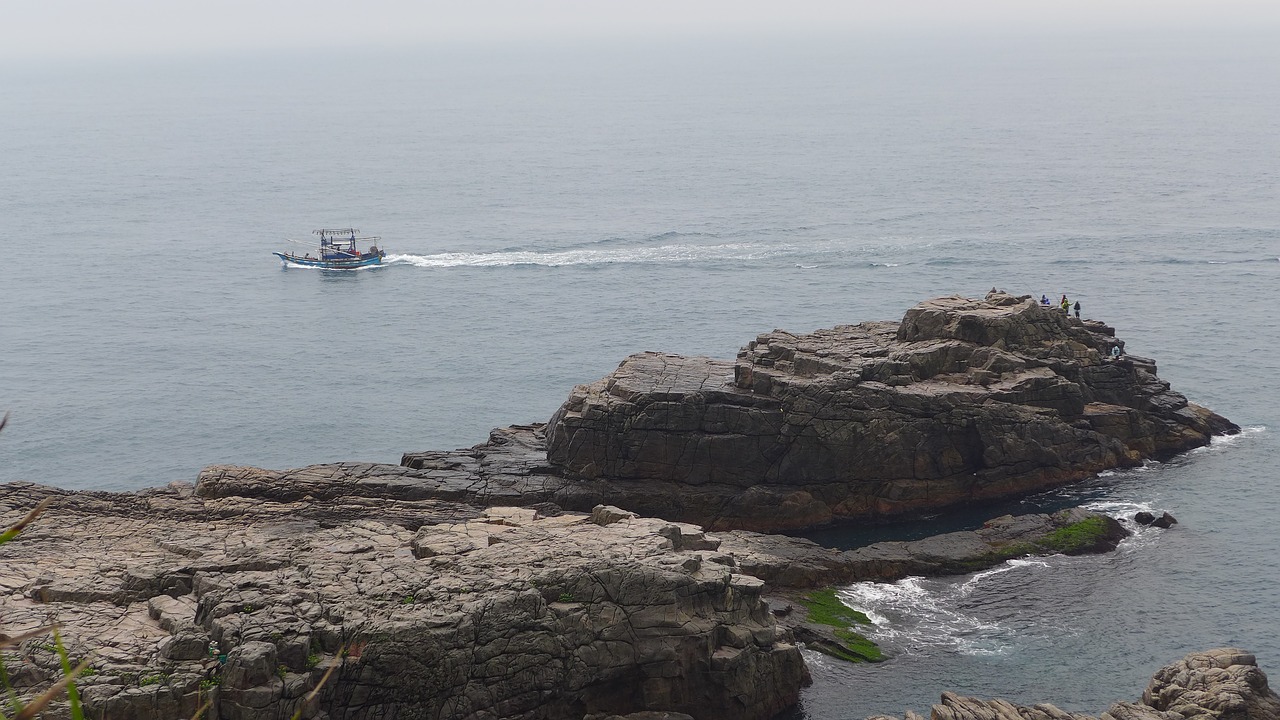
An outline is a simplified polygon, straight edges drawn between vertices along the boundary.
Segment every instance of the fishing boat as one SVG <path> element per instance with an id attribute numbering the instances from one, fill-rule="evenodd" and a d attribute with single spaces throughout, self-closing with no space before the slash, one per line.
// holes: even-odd
<path id="1" fill-rule="evenodd" d="M 328 269 L 352 269 L 380 265 L 386 253 L 378 247 L 379 237 L 358 237 L 359 230 L 352 228 L 317 229 L 312 233 L 319 237 L 319 246 L 292 240 L 313 248 L 317 251 L 314 257 L 310 251 L 300 255 L 295 252 L 278 252 L 272 253 L 283 261 L 286 266 L 292 265 Z M 369 249 L 363 252 L 357 248 L 357 243 L 369 242 Z"/>

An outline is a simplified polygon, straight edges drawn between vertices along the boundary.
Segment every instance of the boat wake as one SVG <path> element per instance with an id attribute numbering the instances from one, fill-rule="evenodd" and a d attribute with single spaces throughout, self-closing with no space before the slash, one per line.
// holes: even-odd
<path id="1" fill-rule="evenodd" d="M 799 269 L 810 269 L 844 261 L 871 268 L 894 268 L 903 263 L 883 261 L 884 256 L 895 256 L 907 247 L 897 240 L 883 238 L 872 242 L 851 238 L 837 238 L 799 242 L 769 242 L 751 239 L 708 242 L 711 236 L 686 233 L 667 233 L 646 240 L 632 241 L 614 238 L 552 250 L 528 250 L 512 248 L 488 252 L 455 252 L 431 254 L 387 254 L 386 263 L 431 268 L 534 266 L 549 267 L 679 263 L 687 264 L 766 261 L 782 258 Z"/>
<path id="2" fill-rule="evenodd" d="M 592 265 L 677 263 L 729 261 L 754 261 L 813 252 L 787 244 L 724 243 L 712 245 L 684 244 L 668 244 L 646 247 L 616 248 L 580 248 L 549 252 L 525 251 L 504 251 L 484 253 L 444 253 L 429 255 L 401 254 L 388 254 L 386 263 L 432 268 L 529 266 L 558 267 Z"/>

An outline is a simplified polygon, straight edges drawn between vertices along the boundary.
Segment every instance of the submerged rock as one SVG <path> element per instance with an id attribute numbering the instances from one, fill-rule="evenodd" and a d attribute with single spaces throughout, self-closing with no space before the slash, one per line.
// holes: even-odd
<path id="1" fill-rule="evenodd" d="M 1099 716 L 1103 720 L 1274 720 L 1280 717 L 1280 697 L 1269 688 L 1267 677 L 1257 665 L 1254 655 L 1234 648 L 1220 648 L 1190 654 L 1157 672 L 1144 692 L 1140 703 L 1118 702 Z M 1048 703 L 1022 707 L 1003 700 L 983 700 L 944 692 L 939 703 L 932 707 L 931 720 L 1098 720 L 1095 716 L 1066 712 Z M 909 710 L 903 718 L 910 720 L 921 717 Z M 889 720 L 888 716 L 874 716 L 870 720 Z"/>
<path id="2" fill-rule="evenodd" d="M 1152 513 L 1145 511 L 1140 511 L 1134 515 L 1134 521 L 1139 524 L 1152 526 L 1164 529 L 1168 529 L 1178 522 L 1170 513 L 1164 512 L 1158 517 Z"/>
<path id="3" fill-rule="evenodd" d="M 737 528 L 766 531 L 888 517 L 1026 494 L 1081 479 L 1108 468 L 1128 466 L 1207 444 L 1213 434 L 1239 431 L 1230 421 L 1188 401 L 1156 376 L 1155 361 L 1130 355 L 1112 359 L 1111 349 L 1123 345 L 1106 324 L 1075 319 L 1031 299 L 995 292 L 980 300 L 952 297 L 927 301 L 907 311 L 901 323 L 873 322 L 798 335 L 777 330 L 756 338 L 733 361 L 655 353 L 634 354 L 603 380 L 576 387 L 546 429 L 548 459 L 570 481 L 556 492 L 560 503 L 569 506 L 606 501 L 640 513 L 701 524 L 715 530 Z"/>

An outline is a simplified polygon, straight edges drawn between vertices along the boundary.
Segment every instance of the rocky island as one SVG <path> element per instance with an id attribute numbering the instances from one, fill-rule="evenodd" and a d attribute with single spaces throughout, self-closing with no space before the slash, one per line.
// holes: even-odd
<path id="1" fill-rule="evenodd" d="M 23 482 L 0 487 L 0 525 L 10 526 L 44 499 L 53 502 L 16 540 L 0 545 L 0 637 L 9 682 L 22 697 L 34 697 L 61 677 L 60 661 L 49 633 L 25 634 L 56 624 L 72 660 L 87 660 L 91 671 L 77 681 L 89 718 L 215 717 L 242 720 L 270 718 L 581 718 L 654 711 L 704 718 L 768 718 L 795 703 L 809 677 L 797 642 L 842 655 L 847 637 L 817 628 L 803 608 L 803 592 L 845 582 L 972 571 L 1024 554 L 1105 551 L 1126 534 L 1115 520 L 1078 511 L 993 519 L 978 529 L 907 543 L 883 543 L 843 552 L 767 531 L 906 516 L 913 512 L 1024 494 L 1201 445 L 1236 426 L 1169 389 L 1149 359 L 1111 355 L 1123 343 L 1102 323 L 1076 321 L 1027 299 L 994 292 L 981 301 L 947 297 L 912 308 L 901 323 L 867 323 L 796 335 L 778 331 L 756 338 L 734 362 L 648 353 L 628 358 L 609 378 L 577 388 L 549 423 L 496 429 L 486 443 L 465 450 L 406 453 L 400 465 L 342 463 L 279 471 L 237 466 L 210 466 L 196 481 L 132 493 L 72 492 Z M 1006 717 L 974 705 L 947 717 Z"/>
<path id="2" fill-rule="evenodd" d="M 908 310 L 901 323 L 873 322 L 798 335 L 777 330 L 756 338 L 733 361 L 650 353 L 630 356 L 606 379 L 577 387 L 546 428 L 549 460 L 575 481 L 560 493 L 570 507 L 582 496 L 609 501 L 648 514 L 702 524 L 712 529 L 737 528 L 772 531 L 894 516 L 1027 494 L 1075 481 L 1109 468 L 1130 466 L 1207 444 L 1212 435 L 1240 430 L 1224 418 L 1190 402 L 1157 377 L 1155 361 L 1130 355 L 1112 358 L 1113 348 L 1124 348 L 1112 328 L 1096 321 L 1081 321 L 1031 299 L 993 291 L 984 299 L 938 298 Z"/>

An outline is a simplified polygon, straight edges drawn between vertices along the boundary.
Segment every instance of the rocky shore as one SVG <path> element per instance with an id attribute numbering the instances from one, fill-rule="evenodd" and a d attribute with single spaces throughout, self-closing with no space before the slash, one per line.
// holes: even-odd
<path id="1" fill-rule="evenodd" d="M 795 703 L 809 677 L 797 642 L 841 656 L 850 634 L 811 619 L 804 593 L 842 583 L 975 571 L 1021 555 L 1107 551 L 1127 533 L 1115 520 L 1079 511 L 995 518 L 976 530 L 838 552 L 798 538 L 756 532 L 886 517 L 1025 493 L 1200 445 L 1234 425 L 1172 391 L 1147 359 L 1107 359 L 1115 334 L 1100 323 L 1081 323 L 1022 299 L 995 292 L 984 300 L 939 299 L 910 310 L 901 324 L 872 323 L 797 336 L 775 331 L 756 340 L 733 362 L 649 354 L 628 358 L 610 378 L 576 389 L 550 423 L 496 429 L 486 443 L 466 450 L 405 453 L 400 465 L 341 463 L 278 471 L 238 466 L 207 467 L 196 481 L 133 493 L 72 492 L 23 482 L 0 487 L 0 526 L 9 526 L 47 497 L 50 508 L 14 541 L 0 545 L 0 634 L 15 636 L 56 623 L 73 658 L 90 660 L 91 673 L 78 681 L 89 717 L 157 719 L 203 715 L 234 720 L 274 718 L 579 718 L 648 711 L 706 718 L 768 718 Z M 2 649 L 11 684 L 26 698 L 50 686 L 61 674 L 49 634 Z M 969 708 L 954 717 L 989 717 Z"/>

